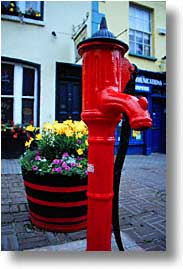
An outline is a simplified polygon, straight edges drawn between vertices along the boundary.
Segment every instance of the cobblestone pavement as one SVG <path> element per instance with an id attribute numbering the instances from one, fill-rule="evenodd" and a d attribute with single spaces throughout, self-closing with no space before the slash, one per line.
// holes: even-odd
<path id="1" fill-rule="evenodd" d="M 120 188 L 120 221 L 121 231 L 138 245 L 142 249 L 146 251 L 162 251 L 166 250 L 166 155 L 162 154 L 153 154 L 149 156 L 134 155 L 126 157 Z M 49 246 L 54 246 L 86 238 L 86 230 L 72 233 L 54 233 L 41 230 L 32 225 L 29 216 L 27 202 L 25 196 L 24 188 L 20 171 L 17 160 L 2 160 L 1 199 L 2 199 L 1 214 L 1 249 L 10 251 L 13 250 L 25 250 Z"/>

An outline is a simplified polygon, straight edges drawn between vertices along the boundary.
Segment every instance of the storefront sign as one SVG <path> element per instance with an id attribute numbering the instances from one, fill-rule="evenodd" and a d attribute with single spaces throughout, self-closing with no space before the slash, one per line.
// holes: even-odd
<path id="1" fill-rule="evenodd" d="M 136 82 L 139 83 L 148 84 L 156 86 L 163 86 L 163 84 L 162 80 L 155 79 L 149 78 L 147 78 L 143 76 L 140 76 L 136 78 Z"/>
<path id="2" fill-rule="evenodd" d="M 135 91 L 140 92 L 147 92 L 147 93 L 151 92 L 151 86 L 148 86 L 137 84 L 135 86 Z"/>

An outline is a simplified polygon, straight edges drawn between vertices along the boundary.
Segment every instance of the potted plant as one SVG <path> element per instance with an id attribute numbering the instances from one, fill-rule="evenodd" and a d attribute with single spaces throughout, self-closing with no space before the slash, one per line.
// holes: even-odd
<path id="1" fill-rule="evenodd" d="M 87 190 L 87 154 L 88 146 L 87 137 L 88 131 L 86 126 L 83 121 L 77 121 L 67 120 L 62 123 L 54 122 L 53 124 L 45 123 L 41 132 L 31 125 L 26 128 L 29 134 L 29 137 L 25 144 L 26 150 L 20 160 L 25 188 L 28 201 L 31 220 L 35 226 L 51 231 L 70 232 L 80 230 L 86 228 L 87 200 L 86 192 Z"/>
<path id="2" fill-rule="evenodd" d="M 26 129 L 26 127 L 19 124 L 14 124 L 13 120 L 9 123 L 1 123 L 1 157 L 2 159 L 19 158 L 23 153 L 25 149 L 24 145 L 26 140 L 27 140 Z"/>

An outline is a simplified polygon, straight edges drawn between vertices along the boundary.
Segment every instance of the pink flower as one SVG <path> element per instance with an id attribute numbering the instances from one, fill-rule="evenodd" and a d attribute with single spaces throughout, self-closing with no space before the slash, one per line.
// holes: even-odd
<path id="1" fill-rule="evenodd" d="M 66 162 L 63 162 L 62 165 L 63 168 L 66 168 L 67 166 Z"/>
<path id="2" fill-rule="evenodd" d="M 63 157 L 69 157 L 69 154 L 66 152 L 64 152 L 62 156 Z"/>
<path id="3" fill-rule="evenodd" d="M 66 166 L 64 169 L 68 171 L 71 169 L 69 166 Z"/>
<path id="4" fill-rule="evenodd" d="M 37 155 L 36 155 L 35 159 L 36 161 L 40 161 L 41 159 L 41 157 Z"/>
<path id="5" fill-rule="evenodd" d="M 38 169 L 38 167 L 34 165 L 33 167 L 32 165 L 32 171 L 37 171 Z"/>
<path id="6" fill-rule="evenodd" d="M 52 171 L 53 172 L 61 173 L 62 171 L 61 167 L 56 167 L 58 168 L 53 168 Z"/>
<path id="7" fill-rule="evenodd" d="M 60 160 L 58 159 L 54 159 L 52 163 L 53 164 L 60 164 Z"/>

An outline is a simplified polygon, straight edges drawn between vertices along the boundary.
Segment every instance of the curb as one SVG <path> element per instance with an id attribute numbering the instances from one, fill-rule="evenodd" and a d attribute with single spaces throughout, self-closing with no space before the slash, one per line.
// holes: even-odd
<path id="1" fill-rule="evenodd" d="M 27 250 L 25 251 L 33 251 L 38 252 L 40 251 L 45 252 L 50 251 L 50 252 L 54 251 L 55 252 L 59 251 L 80 252 L 86 251 L 86 239 L 82 240 L 79 240 L 62 244 L 60 245 L 55 245 L 38 248 Z M 141 247 L 137 245 L 137 243 L 130 238 L 125 232 L 123 232 L 123 236 L 121 232 L 121 234 L 123 239 L 123 243 L 125 251 L 144 251 Z M 112 234 L 112 242 L 111 240 L 112 247 L 112 251 L 119 251 L 115 241 L 114 234 Z"/>

